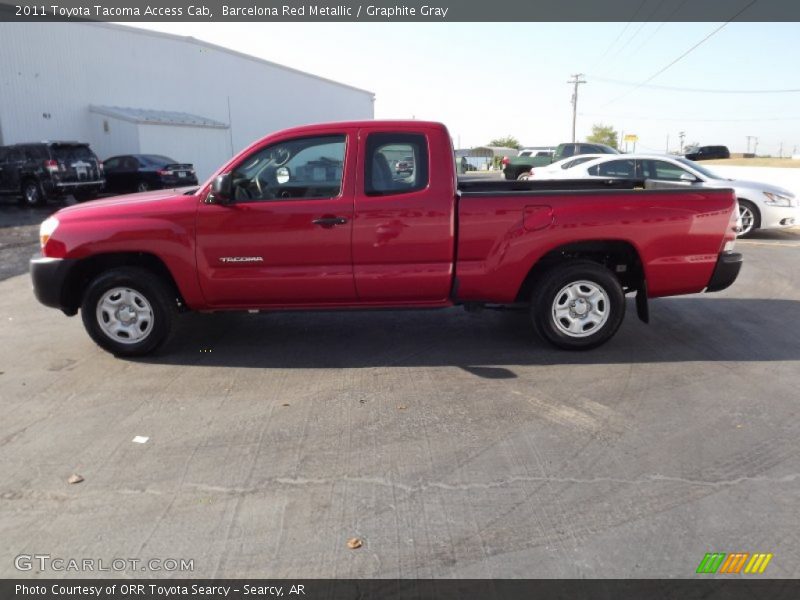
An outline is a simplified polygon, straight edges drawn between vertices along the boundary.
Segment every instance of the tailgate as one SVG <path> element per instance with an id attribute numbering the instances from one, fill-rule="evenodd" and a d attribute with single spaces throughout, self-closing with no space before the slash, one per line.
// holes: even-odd
<path id="1" fill-rule="evenodd" d="M 54 160 L 58 163 L 61 182 L 70 183 L 91 182 L 101 180 L 101 175 L 97 158 L 87 145 L 58 144 L 51 146 L 51 153 Z"/>

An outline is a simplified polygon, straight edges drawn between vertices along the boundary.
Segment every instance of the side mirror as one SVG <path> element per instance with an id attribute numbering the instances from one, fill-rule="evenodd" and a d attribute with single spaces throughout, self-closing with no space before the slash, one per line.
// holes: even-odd
<path id="1" fill-rule="evenodd" d="M 689 173 L 685 172 L 680 175 L 680 181 L 688 182 L 690 183 L 694 183 L 698 181 L 698 179 L 693 175 Z"/>
<path id="2" fill-rule="evenodd" d="M 212 188 L 213 202 L 222 205 L 227 205 L 231 203 L 232 199 L 232 177 L 231 173 L 226 173 L 216 177 L 212 184 Z"/>

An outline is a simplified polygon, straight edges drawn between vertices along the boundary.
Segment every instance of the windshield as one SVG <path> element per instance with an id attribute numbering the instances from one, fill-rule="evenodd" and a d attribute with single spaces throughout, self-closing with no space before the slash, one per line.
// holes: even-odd
<path id="1" fill-rule="evenodd" d="M 682 157 L 678 157 L 674 159 L 680 163 L 691 168 L 709 179 L 722 180 L 726 178 L 721 177 L 708 169 L 702 166 L 695 162 Z"/>

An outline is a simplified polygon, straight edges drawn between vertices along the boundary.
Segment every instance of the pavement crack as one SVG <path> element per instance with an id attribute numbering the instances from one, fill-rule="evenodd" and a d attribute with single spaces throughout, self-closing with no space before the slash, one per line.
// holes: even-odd
<path id="1" fill-rule="evenodd" d="M 664 483 L 678 483 L 690 485 L 713 487 L 728 487 L 746 483 L 792 483 L 800 479 L 800 472 L 781 477 L 753 476 L 743 476 L 738 478 L 722 480 L 710 480 L 694 479 L 655 474 L 633 479 L 606 477 L 583 478 L 536 476 L 518 476 L 496 481 L 455 484 L 437 481 L 429 482 L 414 486 L 391 481 L 383 478 L 357 477 L 325 478 L 290 478 L 280 477 L 272 479 L 263 486 L 256 488 L 212 486 L 200 484 L 188 484 L 189 486 L 208 492 L 236 494 L 252 494 L 267 491 L 272 484 L 296 487 L 323 485 L 333 485 L 344 482 L 385 487 L 411 494 L 423 492 L 429 489 L 438 489 L 452 491 L 469 491 L 483 489 L 493 489 L 505 487 L 515 484 L 536 482 L 543 483 L 590 485 L 607 483 L 625 485 L 648 485 Z"/>

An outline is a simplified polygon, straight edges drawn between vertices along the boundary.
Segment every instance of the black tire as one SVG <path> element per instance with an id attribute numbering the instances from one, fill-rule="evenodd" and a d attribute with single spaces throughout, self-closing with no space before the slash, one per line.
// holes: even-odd
<path id="1" fill-rule="evenodd" d="M 744 215 L 742 215 L 743 209 L 752 215 L 752 223 L 748 230 L 744 230 L 738 234 L 738 237 L 743 238 L 749 237 L 761 227 L 761 217 L 759 209 L 755 205 L 755 204 L 747 200 L 742 199 L 738 199 L 740 216 L 742 216 L 744 222 Z"/>
<path id="2" fill-rule="evenodd" d="M 21 203 L 30 207 L 35 207 L 44 205 L 46 201 L 46 197 L 42 188 L 38 181 L 34 179 L 27 179 L 22 183 L 21 190 Z"/>
<path id="3" fill-rule="evenodd" d="M 145 181 L 142 181 L 138 183 L 136 188 L 136 192 L 141 193 L 146 192 L 151 190 L 151 187 L 149 183 Z"/>
<path id="4" fill-rule="evenodd" d="M 101 347 L 118 356 L 132 357 L 145 355 L 155 350 L 167 341 L 172 331 L 177 312 L 175 294 L 162 278 L 145 269 L 133 267 L 112 269 L 102 273 L 93 280 L 85 291 L 81 307 L 81 314 L 84 325 L 91 338 Z M 105 331 L 101 319 L 108 323 L 108 311 L 98 311 L 98 305 L 107 293 L 117 288 L 133 291 L 139 301 L 144 300 L 149 305 L 149 309 L 144 316 L 136 316 L 131 324 L 126 324 L 127 329 L 145 327 L 149 329 L 141 340 L 127 343 L 124 338 L 132 339 L 123 331 L 115 338 Z M 127 305 L 132 307 L 138 303 L 134 301 Z M 122 305 L 119 310 L 123 310 L 126 305 Z"/>
<path id="5" fill-rule="evenodd" d="M 586 260 L 574 260 L 553 267 L 543 274 L 536 284 L 531 303 L 531 316 L 535 329 L 541 337 L 557 347 L 570 350 L 586 350 L 600 346 L 613 337 L 621 324 L 625 313 L 625 297 L 621 286 L 615 275 L 602 265 Z M 591 301 L 580 296 L 576 302 L 583 302 L 579 305 L 574 305 L 577 312 L 573 312 L 569 297 L 568 286 L 575 293 L 580 295 L 593 288 L 602 292 L 597 301 Z M 562 309 L 570 312 L 559 320 L 555 313 L 558 304 L 565 304 Z M 569 334 L 564 330 L 571 323 L 584 329 Z M 600 319 L 599 323 L 591 323 L 595 319 Z"/>

